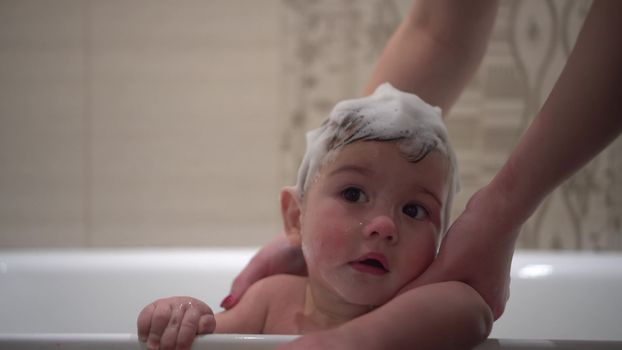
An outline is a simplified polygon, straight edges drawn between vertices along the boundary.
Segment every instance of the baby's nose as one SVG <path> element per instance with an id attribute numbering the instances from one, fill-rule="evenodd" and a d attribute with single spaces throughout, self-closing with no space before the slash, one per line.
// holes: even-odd
<path id="1" fill-rule="evenodd" d="M 380 215 L 373 218 L 368 224 L 364 226 L 363 230 L 363 234 L 367 237 L 372 238 L 378 238 L 386 240 L 392 243 L 396 243 L 398 238 L 396 224 L 392 218 L 386 215 Z"/>

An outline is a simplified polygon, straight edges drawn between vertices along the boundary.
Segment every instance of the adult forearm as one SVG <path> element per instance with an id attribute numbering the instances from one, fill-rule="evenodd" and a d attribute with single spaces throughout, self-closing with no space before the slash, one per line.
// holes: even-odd
<path id="1" fill-rule="evenodd" d="M 541 110 L 521 139 L 505 165 L 494 179 L 492 185 L 510 199 L 512 215 L 524 221 L 537 207 L 541 200 L 564 180 L 586 163 L 617 137 L 622 129 L 622 38 L 619 34 L 622 22 L 622 2 L 613 0 L 600 1 L 595 0 L 566 65 L 552 91 Z"/>
<path id="2" fill-rule="evenodd" d="M 337 339 L 347 348 L 362 350 L 367 349 L 469 349 L 486 339 L 491 329 L 493 320 L 490 310 L 475 290 L 465 284 L 453 281 L 423 286 L 401 294 L 376 310 L 349 322 L 332 331 Z"/>
<path id="3" fill-rule="evenodd" d="M 450 0 L 414 1 L 412 8 L 388 42 L 382 54 L 366 89 L 366 94 L 370 93 L 380 84 L 388 81 L 399 89 L 417 94 L 429 103 L 441 107 L 445 113 L 450 109 L 472 77 L 480 63 L 485 52 L 498 7 L 497 0 L 482 0 L 465 2 Z"/>

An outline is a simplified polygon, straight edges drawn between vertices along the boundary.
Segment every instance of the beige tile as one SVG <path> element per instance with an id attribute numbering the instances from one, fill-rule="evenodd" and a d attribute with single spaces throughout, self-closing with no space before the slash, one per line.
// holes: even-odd
<path id="1" fill-rule="evenodd" d="M 56 2 L 36 1 L 2 1 L 0 5 L 0 246 L 41 246 L 80 245 L 84 243 L 84 182 L 83 93 L 82 8 L 79 2 L 60 1 Z"/>
<path id="2" fill-rule="evenodd" d="M 93 10 L 93 219 L 93 245 L 138 244 L 142 245 L 259 244 L 273 236 L 278 226 L 278 187 L 276 181 L 278 54 L 275 1 L 253 6 L 253 16 L 244 15 L 241 2 L 201 2 L 180 10 L 176 4 L 159 2 L 140 2 L 141 6 L 124 3 L 99 3 Z"/>

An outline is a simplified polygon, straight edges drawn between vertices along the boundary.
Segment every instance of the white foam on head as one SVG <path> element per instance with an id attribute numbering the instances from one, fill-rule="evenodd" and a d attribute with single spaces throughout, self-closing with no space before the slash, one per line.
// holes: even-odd
<path id="1" fill-rule="evenodd" d="M 438 150 L 447 156 L 450 167 L 448 177 L 448 196 L 444 204 L 441 232 L 443 235 L 447 227 L 454 194 L 459 190 L 456 158 L 448 139 L 440 108 L 431 106 L 417 96 L 396 89 L 387 82 L 377 88 L 373 94 L 367 97 L 342 101 L 338 103 L 320 127 L 307 133 L 307 149 L 298 173 L 297 187 L 298 195 L 302 198 L 309 185 L 310 181 L 332 153 L 351 143 L 359 141 L 398 141 L 401 149 L 410 160 L 415 162 L 424 158 L 431 150 Z"/>

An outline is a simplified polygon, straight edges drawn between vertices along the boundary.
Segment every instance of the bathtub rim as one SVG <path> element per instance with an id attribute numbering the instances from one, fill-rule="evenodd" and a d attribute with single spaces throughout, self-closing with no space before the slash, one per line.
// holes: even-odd
<path id="1" fill-rule="evenodd" d="M 119 349 L 136 349 L 136 344 L 141 349 L 146 349 L 146 344 L 140 342 L 136 334 L 124 333 L 16 333 L 0 333 L 0 349 L 8 348 L 15 349 L 29 349 L 33 346 L 40 350 L 55 349 L 75 350 L 87 348 L 104 348 L 112 350 Z M 472 349 L 476 350 L 543 350 L 547 349 L 566 350 L 582 350 L 586 349 L 603 350 L 622 349 L 622 341 L 553 340 L 506 339 L 489 338 Z M 223 346 L 227 348 L 240 345 L 252 345 L 251 348 L 270 348 L 297 339 L 297 335 L 236 334 L 211 334 L 197 337 L 194 342 L 191 349 L 195 350 Z"/>

